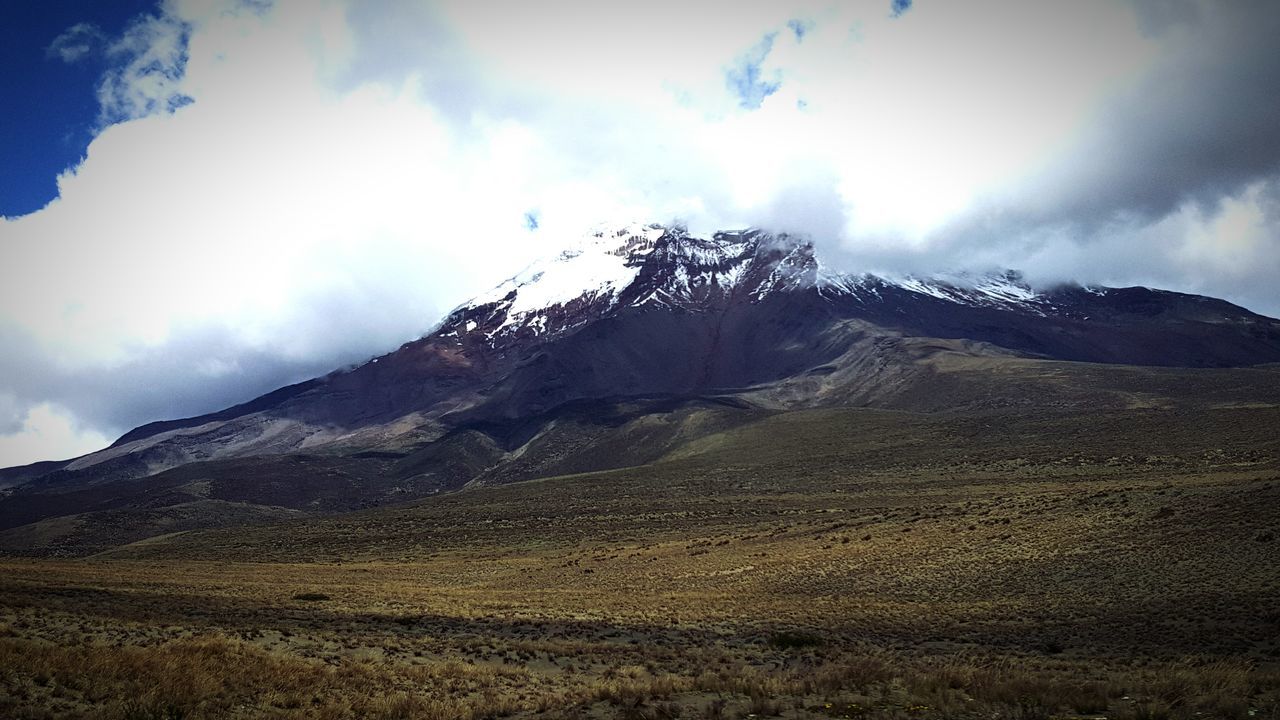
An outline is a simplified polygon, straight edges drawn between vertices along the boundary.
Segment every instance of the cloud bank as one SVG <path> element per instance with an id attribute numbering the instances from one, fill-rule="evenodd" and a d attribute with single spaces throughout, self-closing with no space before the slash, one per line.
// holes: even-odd
<path id="1" fill-rule="evenodd" d="M 59 197 L 39 212 L 0 221 L 0 466 L 83 452 L 142 422 L 210 411 L 387 350 L 428 330 L 446 310 L 557 248 L 582 227 L 612 218 L 683 221 L 696 231 L 755 225 L 811 233 L 829 259 L 854 270 L 921 271 L 997 266 L 1022 268 L 1036 279 L 1153 285 L 1222 296 L 1271 315 L 1280 315 L 1280 117 L 1279 5 L 1267 2 L 903 2 L 675 3 L 499 2 L 171 0 L 118 36 L 95 41 L 89 29 L 52 39 L 48 50 L 69 63 L 98 47 L 111 62 L 99 86 L 102 126 L 83 163 L 59 178 Z"/>

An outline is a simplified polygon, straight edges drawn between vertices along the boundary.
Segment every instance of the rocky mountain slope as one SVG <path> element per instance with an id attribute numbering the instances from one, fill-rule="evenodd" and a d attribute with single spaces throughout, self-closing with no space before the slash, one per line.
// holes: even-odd
<path id="1" fill-rule="evenodd" d="M 131 509 L 184 506 L 191 527 L 190 507 L 207 508 L 223 523 L 227 503 L 315 512 L 343 511 L 461 487 L 646 463 L 693 439 L 773 412 L 820 406 L 865 406 L 925 412 L 965 412 L 1007 408 L 1120 406 L 1133 401 L 1133 392 L 1113 374 L 1102 384 L 1069 381 L 1083 366 L 1052 361 L 1174 368 L 1228 368 L 1280 362 L 1280 323 L 1217 299 L 1142 288 L 1081 287 L 1031 288 L 1015 272 L 928 278 L 840 274 L 823 267 L 806 239 L 751 230 L 697 238 L 678 228 L 635 225 L 597 232 L 453 311 L 430 334 L 355 368 L 285 388 L 219 413 L 137 427 L 105 450 L 72 460 L 2 471 L 9 495 L 0 501 L 0 528 L 14 528 L 53 517 L 82 517 Z"/>

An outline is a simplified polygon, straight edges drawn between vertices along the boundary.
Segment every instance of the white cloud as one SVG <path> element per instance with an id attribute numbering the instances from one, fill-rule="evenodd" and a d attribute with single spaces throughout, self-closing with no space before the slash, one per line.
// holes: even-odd
<path id="1" fill-rule="evenodd" d="M 48 57 L 58 59 L 68 64 L 73 64 L 90 56 L 99 51 L 106 38 L 98 27 L 90 23 L 79 23 L 70 27 L 53 40 L 46 51 Z"/>
<path id="2" fill-rule="evenodd" d="M 26 416 L 27 411 L 13 394 L 0 393 L 0 436 L 16 433 L 22 429 Z"/>
<path id="3" fill-rule="evenodd" d="M 1047 282 L 1084 277 L 1108 285 L 1141 285 L 1201 293 L 1231 300 L 1253 310 L 1280 316 L 1275 281 L 1280 271 L 1280 182 L 1253 182 L 1236 196 L 1229 196 L 1209 206 L 1189 200 L 1182 203 L 1174 211 L 1154 221 L 1123 219 L 1113 222 L 1088 243 L 1073 242 L 1051 230 L 1028 253 L 1023 265 L 1031 277 Z"/>
<path id="4" fill-rule="evenodd" d="M 187 23 L 173 13 L 167 12 L 157 15 L 144 15 L 132 22 L 120 38 L 108 45 L 106 50 L 112 65 L 99 84 L 98 97 L 103 120 L 108 123 L 121 122 L 175 109 L 191 99 L 177 90 L 183 79 L 186 40 L 190 29 Z"/>
<path id="5" fill-rule="evenodd" d="M 860 268 L 973 262 L 1079 269 L 1083 280 L 1135 278 L 1155 254 L 1166 285 L 1221 293 L 1275 264 L 1261 190 L 1198 216 L 1189 210 L 1130 222 L 1085 246 L 1068 226 L 1017 221 L 1098 174 L 1063 162 L 1093 138 L 1117 98 L 1138 93 L 1197 38 L 1193 30 L 1161 36 L 1125 4 L 1034 2 L 924 3 L 893 19 L 888 1 L 771 3 L 416 2 L 173 0 L 108 45 L 112 67 L 100 88 L 105 126 L 79 167 L 60 178 L 60 198 L 36 214 L 0 222 L 0 331 L 24 344 L 10 352 L 7 393 L 18 413 L 50 401 L 108 435 L 149 419 L 212 410 L 258 391 L 385 350 L 424 332 L 446 309 L 512 274 L 576 229 L 610 218 L 681 219 L 700 232 L 755 223 L 808 232 Z M 775 89 L 749 111 L 729 76 L 745 57 Z M 524 225 L 530 211 L 540 220 L 536 233 Z"/>
<path id="6" fill-rule="evenodd" d="M 28 410 L 20 429 L 16 433 L 0 435 L 0 467 L 16 466 L 44 460 L 55 460 L 66 459 L 102 448 L 110 441 L 100 433 L 80 427 L 75 419 L 64 411 L 47 403 L 42 403 Z"/>

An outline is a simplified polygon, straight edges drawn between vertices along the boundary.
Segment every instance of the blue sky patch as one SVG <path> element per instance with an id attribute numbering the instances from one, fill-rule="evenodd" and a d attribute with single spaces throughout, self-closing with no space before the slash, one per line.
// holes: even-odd
<path id="1" fill-rule="evenodd" d="M 755 45 L 738 58 L 735 64 L 726 71 L 726 81 L 729 89 L 737 95 L 741 108 L 751 110 L 758 109 L 766 98 L 781 88 L 781 74 L 776 70 L 767 74 L 762 71 L 762 65 L 772 48 L 777 36 L 777 32 L 767 34 Z"/>
<path id="2" fill-rule="evenodd" d="M 100 124 L 97 88 L 111 61 L 106 52 L 107 39 L 118 36 L 135 17 L 156 7 L 156 0 L 115 0 L 106 3 L 93 0 L 70 0 L 55 2 L 0 2 L 0 97 L 6 98 L 5 112 L 0 113 L 0 215 L 12 217 L 37 211 L 57 196 L 56 176 L 80 163 Z"/>

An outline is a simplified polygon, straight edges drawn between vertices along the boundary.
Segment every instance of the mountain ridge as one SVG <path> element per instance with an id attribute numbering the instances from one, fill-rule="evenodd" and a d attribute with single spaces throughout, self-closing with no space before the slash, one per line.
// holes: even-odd
<path id="1" fill-rule="evenodd" d="M 0 528 L 123 503 L 170 503 L 180 496 L 189 508 L 223 512 L 205 499 L 326 512 L 397 501 L 480 483 L 502 482 L 649 462 L 679 443 L 752 416 L 807 408 L 862 407 L 927 413 L 1128 406 L 1135 396 L 1121 372 L 1093 388 L 1087 363 L 1137 368 L 1152 379 L 1155 368 L 1228 368 L 1280 362 L 1280 323 L 1223 301 L 1159 290 L 1070 285 L 1034 289 L 1013 271 L 929 278 L 836 273 L 822 265 L 810 240 L 752 229 L 695 237 L 678 227 L 631 225 L 598 232 L 450 311 L 430 333 L 364 363 L 281 389 L 218 412 L 136 427 L 104 450 L 74 459 L 1 471 Z M 206 491 L 178 491 L 194 482 Z"/>
<path id="2" fill-rule="evenodd" d="M 903 325 L 908 335 L 963 338 L 954 327 L 915 327 L 910 316 L 945 315 L 958 309 L 1003 311 L 1020 315 L 1088 322 L 1101 312 L 1123 320 L 1173 314 L 1175 322 L 1253 324 L 1271 347 L 1260 358 L 1208 353 L 1206 358 L 1162 357 L 1149 353 L 1134 363 L 1176 366 L 1233 366 L 1280 361 L 1280 334 L 1275 321 L 1221 300 L 1146 288 L 1112 288 L 1066 284 L 1047 290 L 1035 290 L 1014 271 L 927 277 L 840 273 L 821 266 L 811 241 L 803 237 L 754 229 L 714 233 L 710 238 L 697 237 L 679 228 L 633 223 L 612 230 L 598 229 L 556 257 L 540 261 L 489 291 L 456 307 L 426 335 L 359 365 L 273 391 L 221 411 L 186 418 L 148 423 L 124 434 L 101 453 L 108 453 L 144 439 L 278 408 L 356 375 L 386 376 L 375 367 L 404 354 L 414 354 L 412 373 L 435 376 L 445 387 L 476 379 L 524 344 L 549 342 L 586 325 L 635 309 L 719 313 L 736 303 L 759 304 L 772 294 L 810 292 L 831 304 L 858 305 L 864 318 L 878 325 Z M 1032 356 L 1099 362 L 1125 362 L 1100 352 L 1069 353 L 1040 341 L 1029 343 L 987 327 L 983 337 L 971 338 Z"/>

